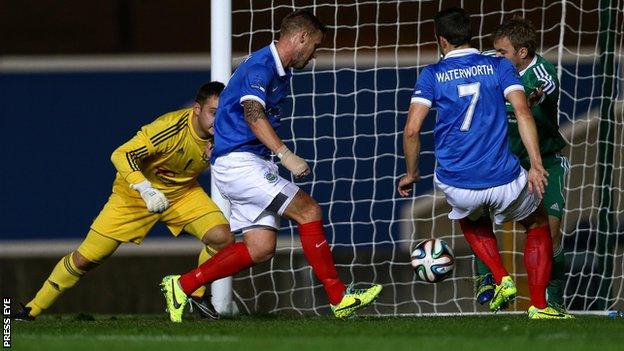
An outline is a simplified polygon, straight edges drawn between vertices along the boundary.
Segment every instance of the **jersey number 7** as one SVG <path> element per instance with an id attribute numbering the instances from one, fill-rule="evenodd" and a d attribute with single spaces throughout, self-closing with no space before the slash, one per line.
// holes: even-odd
<path id="1" fill-rule="evenodd" d="M 475 82 L 477 83 L 461 84 L 457 86 L 458 92 L 459 97 L 472 96 L 470 103 L 462 124 L 460 128 L 461 131 L 469 131 L 474 112 L 475 107 L 480 95 L 480 82 Z"/>

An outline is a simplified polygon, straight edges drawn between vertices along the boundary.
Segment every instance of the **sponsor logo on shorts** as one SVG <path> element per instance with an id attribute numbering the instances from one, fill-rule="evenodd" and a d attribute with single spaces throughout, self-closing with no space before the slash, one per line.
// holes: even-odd
<path id="1" fill-rule="evenodd" d="M 276 175 L 272 173 L 267 171 L 264 175 L 265 179 L 270 183 L 273 183 L 277 181 L 278 179 L 277 175 Z"/>

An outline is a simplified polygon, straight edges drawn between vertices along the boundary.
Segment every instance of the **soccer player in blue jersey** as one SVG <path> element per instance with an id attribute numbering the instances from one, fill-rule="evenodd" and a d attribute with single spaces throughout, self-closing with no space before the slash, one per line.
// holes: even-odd
<path id="1" fill-rule="evenodd" d="M 503 265 L 498 250 L 490 213 L 497 224 L 513 220 L 522 224 L 527 230 L 524 259 L 527 270 L 531 304 L 528 313 L 530 319 L 563 318 L 572 317 L 547 305 L 545 291 L 551 272 L 552 246 L 547 214 L 540 203 L 546 180 L 547 173 L 542 165 L 534 120 L 528 107 L 525 94 L 515 67 L 507 59 L 482 55 L 470 46 L 471 34 L 469 15 L 462 9 L 453 8 L 439 12 L 435 18 L 435 29 L 437 42 L 444 57 L 440 62 L 425 67 L 420 73 L 414 89 L 404 133 L 404 149 L 407 172 L 399 181 L 398 190 L 401 196 L 408 196 L 414 182 L 419 180 L 418 162 L 420 150 L 419 134 L 423 122 L 432 107 L 437 109 L 437 118 L 434 131 L 437 165 L 434 178 L 435 186 L 442 191 L 452 208 L 448 218 L 458 220 L 467 241 L 475 253 L 492 270 L 496 283 L 495 294 L 489 304 L 490 310 L 497 311 L 514 299 L 517 291 L 515 284 Z M 527 171 L 521 167 L 517 157 L 508 148 L 505 99 L 511 103 L 515 111 L 521 138 L 528 152 L 531 168 Z"/>
<path id="2" fill-rule="evenodd" d="M 281 24 L 279 40 L 251 54 L 236 70 L 221 96 L 215 119 L 215 144 L 211 158 L 213 177 L 220 192 L 231 204 L 230 226 L 233 232 L 243 233 L 244 240 L 226 247 L 201 266 L 181 276 L 166 276 L 161 283 L 170 319 L 180 323 L 187 297 L 199 287 L 220 278 L 229 276 L 258 263 L 270 260 L 275 253 L 277 233 L 281 215 L 297 223 L 304 254 L 328 295 L 332 310 L 337 318 L 345 318 L 374 301 L 382 289 L 382 285 L 374 285 L 367 289 L 346 288 L 338 276 L 329 245 L 326 239 L 322 222 L 322 211 L 317 202 L 293 183 L 281 177 L 271 155 L 275 155 L 281 160 L 281 164 L 297 178 L 305 177 L 311 171 L 306 161 L 289 150 L 276 133 L 282 116 L 282 104 L 288 94 L 292 68 L 301 69 L 312 59 L 325 34 L 326 28 L 310 11 L 295 11 L 284 18 Z"/>

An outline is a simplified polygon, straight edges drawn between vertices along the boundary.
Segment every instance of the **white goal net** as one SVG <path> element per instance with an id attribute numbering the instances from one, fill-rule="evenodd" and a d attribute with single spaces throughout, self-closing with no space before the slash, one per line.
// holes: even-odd
<path id="1" fill-rule="evenodd" d="M 622 76 L 623 11 L 624 1 L 418 1 L 247 1 L 232 2 L 232 39 L 234 62 L 277 39 L 281 19 L 294 9 L 306 8 L 314 12 L 330 29 L 322 47 L 307 69 L 293 73 L 291 94 L 286 103 L 280 135 L 297 154 L 305 158 L 312 167 L 312 175 L 297 183 L 323 206 L 325 227 L 342 280 L 364 284 L 380 283 L 385 286 L 379 301 L 366 312 L 373 314 L 470 313 L 486 311 L 473 299 L 473 257 L 460 231 L 447 217 L 448 209 L 441 194 L 432 188 L 434 114 L 427 119 L 422 136 L 421 179 L 412 198 L 400 198 L 396 191 L 397 178 L 405 172 L 401 138 L 412 90 L 419 69 L 438 60 L 432 19 L 438 9 L 462 5 L 472 16 L 475 45 L 484 50 L 492 47 L 488 36 L 500 22 L 517 14 L 531 20 L 539 35 L 539 52 L 557 67 L 561 80 L 560 127 L 569 145 L 564 151 L 571 164 L 566 190 L 567 205 L 562 225 L 567 270 L 566 305 L 570 310 L 604 310 L 623 307 L 624 203 L 621 195 L 624 187 Z M 253 313 L 292 312 L 306 314 L 327 314 L 328 300 L 302 255 L 296 226 L 284 221 L 275 258 L 234 277 L 235 300 L 242 311 Z M 416 281 L 409 262 L 409 250 L 421 239 L 435 237 L 445 239 L 457 254 L 454 276 L 436 285 Z M 505 264 L 520 284 L 520 296 L 513 309 L 526 310 L 528 300 L 522 258 L 524 235 L 510 224 L 500 228 L 498 237 Z"/>

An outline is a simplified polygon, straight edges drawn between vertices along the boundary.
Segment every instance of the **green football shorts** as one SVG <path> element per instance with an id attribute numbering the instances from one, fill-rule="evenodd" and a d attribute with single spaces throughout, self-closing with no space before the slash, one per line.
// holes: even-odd
<path id="1" fill-rule="evenodd" d="M 543 200 L 544 206 L 547 210 L 549 216 L 554 216 L 560 219 L 562 218 L 565 205 L 565 182 L 570 166 L 567 158 L 560 155 L 548 156 L 542 160 L 544 167 L 549 174 L 548 179 L 548 184 L 545 189 Z"/>

